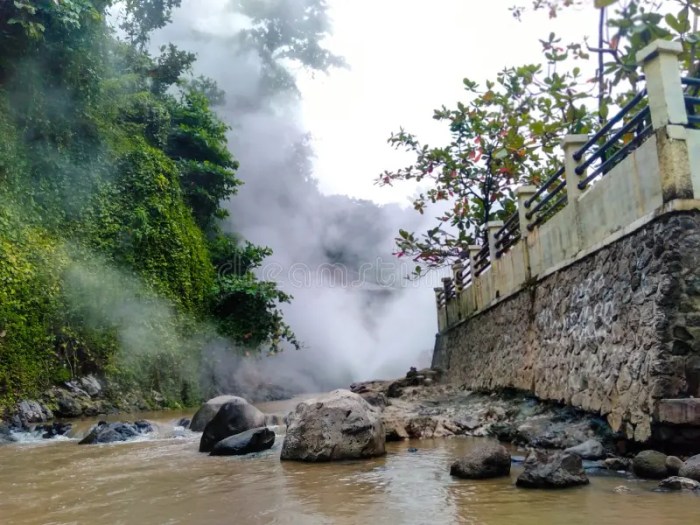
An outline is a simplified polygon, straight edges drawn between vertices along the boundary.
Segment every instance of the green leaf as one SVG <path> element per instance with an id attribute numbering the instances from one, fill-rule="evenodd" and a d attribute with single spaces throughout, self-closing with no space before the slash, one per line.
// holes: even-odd
<path id="1" fill-rule="evenodd" d="M 619 0 L 595 0 L 594 3 L 595 8 L 599 9 L 603 9 L 617 2 Z"/>

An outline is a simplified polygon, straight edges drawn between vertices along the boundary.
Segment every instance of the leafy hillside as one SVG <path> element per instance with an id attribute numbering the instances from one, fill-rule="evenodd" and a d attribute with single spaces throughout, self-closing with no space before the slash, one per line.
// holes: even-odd
<path id="1" fill-rule="evenodd" d="M 104 0 L 43 0 L 0 3 L 0 408 L 37 393 L 56 382 L 93 372 L 107 375 L 127 386 L 162 393 L 170 405 L 195 402 L 202 393 L 199 383 L 202 347 L 221 333 L 245 350 L 275 349 L 285 340 L 297 344 L 277 309 L 278 302 L 291 299 L 270 283 L 257 281 L 251 272 L 270 251 L 242 242 L 220 230 L 218 224 L 226 213 L 219 203 L 233 195 L 240 183 L 235 174 L 238 166 L 225 144 L 227 129 L 209 107 L 219 92 L 207 80 L 184 81 L 195 56 L 168 45 L 155 57 L 145 51 L 149 31 L 165 24 L 178 0 L 126 1 L 121 27 L 124 37 L 118 40 L 106 14 L 112 2 Z"/>

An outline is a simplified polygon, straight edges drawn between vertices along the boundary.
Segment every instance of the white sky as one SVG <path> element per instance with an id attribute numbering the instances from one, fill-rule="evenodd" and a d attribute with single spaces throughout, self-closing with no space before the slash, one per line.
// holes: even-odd
<path id="1" fill-rule="evenodd" d="M 443 104 L 450 106 L 463 97 L 462 80 L 466 76 L 479 81 L 491 78 L 504 67 L 541 61 L 539 40 L 554 31 L 566 40 L 579 40 L 583 35 L 596 33 L 597 13 L 592 7 L 582 10 L 570 9 L 552 21 L 543 13 L 525 13 L 522 23 L 514 20 L 507 8 L 515 4 L 526 5 L 531 0 L 430 0 L 328 0 L 334 23 L 334 34 L 327 44 L 334 52 L 345 57 L 351 69 L 334 71 L 328 76 L 300 79 L 305 123 L 313 135 L 316 154 L 315 173 L 323 192 L 329 194 L 346 194 L 383 203 L 392 202 L 407 203 L 415 188 L 409 184 L 381 188 L 373 184 L 377 175 L 386 169 L 394 169 L 408 164 L 412 159 L 394 151 L 386 142 L 391 132 L 402 126 L 422 140 L 438 145 L 445 137 L 444 126 L 432 120 L 433 110 Z"/>

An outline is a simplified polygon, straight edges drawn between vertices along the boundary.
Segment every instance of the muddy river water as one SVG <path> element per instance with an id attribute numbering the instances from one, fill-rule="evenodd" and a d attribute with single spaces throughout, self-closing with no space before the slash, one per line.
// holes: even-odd
<path id="1" fill-rule="evenodd" d="M 624 477 L 592 477 L 590 486 L 559 491 L 532 491 L 514 487 L 519 468 L 515 465 L 510 478 L 485 481 L 456 480 L 449 476 L 449 465 L 456 457 L 482 442 L 478 437 L 389 443 L 386 457 L 366 461 L 318 464 L 280 462 L 279 457 L 284 428 L 280 427 L 274 448 L 264 453 L 245 457 L 211 457 L 197 452 L 199 435 L 174 427 L 183 413 L 145 414 L 159 426 L 156 435 L 138 442 L 78 447 L 76 439 L 30 440 L 0 447 L 0 525 L 57 524 L 370 524 L 487 524 L 492 525 L 543 524 L 629 524 L 642 525 L 691 524 L 700 522 L 700 497 L 689 493 L 654 493 L 655 484 Z M 281 412 L 292 406 L 287 402 L 260 407 L 264 410 Z M 74 436 L 84 434 L 95 421 L 77 423 Z"/>

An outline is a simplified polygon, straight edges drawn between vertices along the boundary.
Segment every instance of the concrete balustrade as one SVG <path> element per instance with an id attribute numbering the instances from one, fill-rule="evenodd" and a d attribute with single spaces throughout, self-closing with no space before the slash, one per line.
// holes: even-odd
<path id="1" fill-rule="evenodd" d="M 447 305 L 437 314 L 440 333 L 486 310 L 535 281 L 542 279 L 641 228 L 661 215 L 681 210 L 700 209 L 700 131 L 687 127 L 688 122 L 678 60 L 681 49 L 680 44 L 656 40 L 636 56 L 645 74 L 653 133 L 608 172 L 581 190 L 578 184 L 586 177 L 575 172 L 583 160 L 576 161 L 574 155 L 590 138 L 585 135 L 570 135 L 565 137 L 562 144 L 567 204 L 542 225 L 528 228 L 536 219 L 536 213 L 528 221 L 525 204 L 537 191 L 532 185 L 516 189 L 520 235 L 520 240 L 497 258 L 496 233 L 504 224 L 498 220 L 486 224 L 491 266 L 477 276 L 474 271 L 474 259 L 482 246 L 469 246 L 471 284 L 462 288 L 461 265 L 453 268 L 455 281 L 448 277 L 443 285 Z M 456 293 L 450 299 L 448 282 L 453 283 Z"/>

